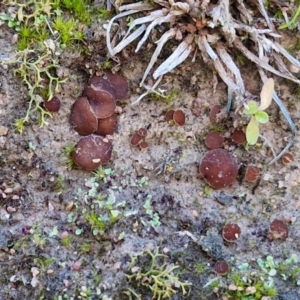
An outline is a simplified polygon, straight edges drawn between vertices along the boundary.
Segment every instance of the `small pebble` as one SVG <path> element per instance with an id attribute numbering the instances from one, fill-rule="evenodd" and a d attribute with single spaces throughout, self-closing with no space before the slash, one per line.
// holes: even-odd
<path id="1" fill-rule="evenodd" d="M 7 208 L 7 212 L 11 213 L 16 212 L 16 208 L 12 207 L 13 206 L 8 206 Z"/>
<path id="2" fill-rule="evenodd" d="M 232 195 L 227 195 L 223 193 L 219 193 L 219 195 L 217 195 L 215 199 L 220 203 L 227 206 L 228 205 L 230 205 L 232 201 Z"/>
<path id="3" fill-rule="evenodd" d="M 75 271 L 79 271 L 81 269 L 82 265 L 81 261 L 77 261 L 72 264 L 72 269 Z"/>
<path id="4" fill-rule="evenodd" d="M 66 231 L 65 231 L 61 233 L 60 237 L 61 239 L 65 239 L 69 237 L 69 233 Z"/>
<path id="5" fill-rule="evenodd" d="M 0 126 L 0 136 L 2 136 L 7 135 L 8 131 L 8 128 L 4 126 Z"/>
<path id="6" fill-rule="evenodd" d="M 270 174 L 266 173 L 263 178 L 264 181 L 269 181 L 273 178 L 272 177 Z"/>

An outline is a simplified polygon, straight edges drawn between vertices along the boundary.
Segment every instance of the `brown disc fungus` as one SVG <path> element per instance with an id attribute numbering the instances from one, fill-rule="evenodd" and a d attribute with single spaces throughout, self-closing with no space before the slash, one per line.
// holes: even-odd
<path id="1" fill-rule="evenodd" d="M 234 242 L 240 237 L 241 231 L 240 227 L 236 224 L 227 224 L 223 227 L 222 234 L 223 239 L 227 241 L 228 242 Z"/>
<path id="2" fill-rule="evenodd" d="M 102 90 L 97 92 L 97 94 L 93 97 L 89 97 L 87 96 L 89 102 L 96 116 L 96 117 L 101 119 L 109 117 L 115 112 L 116 106 L 115 100 L 113 96 L 108 92 Z"/>
<path id="3" fill-rule="evenodd" d="M 84 95 L 89 98 L 94 98 L 97 93 L 97 91 L 103 91 L 101 90 L 108 92 L 115 98 L 116 98 L 117 94 L 114 87 L 112 87 L 110 83 L 107 79 L 100 76 L 93 75 L 90 78 L 84 89 Z"/>
<path id="4" fill-rule="evenodd" d="M 217 261 L 214 266 L 213 268 L 215 272 L 219 275 L 224 276 L 229 272 L 229 266 L 227 262 L 225 261 Z"/>
<path id="5" fill-rule="evenodd" d="M 115 90 L 116 95 L 115 98 L 117 100 L 121 100 L 125 98 L 128 92 L 128 85 L 127 81 L 125 77 L 119 74 L 114 74 L 110 72 L 106 72 L 103 78 L 107 79 L 110 83 L 110 84 Z"/>
<path id="6" fill-rule="evenodd" d="M 283 155 L 281 159 L 283 163 L 283 164 L 287 165 L 294 161 L 294 156 L 290 153 L 287 153 L 283 154 Z"/>
<path id="7" fill-rule="evenodd" d="M 253 183 L 251 182 L 256 182 L 260 175 L 260 169 L 258 167 L 254 166 L 248 166 L 246 170 L 244 179 L 247 181 Z"/>
<path id="8" fill-rule="evenodd" d="M 233 132 L 231 136 L 232 141 L 237 144 L 243 144 L 246 140 L 246 136 L 243 130 L 236 128 Z"/>
<path id="9" fill-rule="evenodd" d="M 173 120 L 177 125 L 182 126 L 185 124 L 185 115 L 183 111 L 181 110 L 176 110 L 175 112 L 174 110 L 173 116 Z"/>
<path id="10" fill-rule="evenodd" d="M 148 143 L 145 141 L 143 141 L 139 143 L 140 150 L 141 149 L 147 149 L 148 147 Z"/>
<path id="11" fill-rule="evenodd" d="M 216 132 L 211 132 L 207 134 L 205 138 L 205 142 L 206 146 L 210 149 L 216 149 L 220 148 L 223 142 L 224 142 L 224 138 L 223 137 L 220 133 Z"/>
<path id="12" fill-rule="evenodd" d="M 82 168 L 91 171 L 96 169 L 100 166 L 108 162 L 111 156 L 112 152 L 112 145 L 110 141 L 106 139 L 101 136 L 92 134 L 88 136 L 82 137 L 78 142 L 75 147 L 75 151 L 72 153 L 72 157 L 77 165 Z"/>
<path id="13" fill-rule="evenodd" d="M 209 115 L 211 123 L 216 123 L 217 121 L 217 116 L 221 111 L 221 106 L 219 105 L 214 105 L 211 109 Z"/>
<path id="14" fill-rule="evenodd" d="M 141 142 L 142 142 L 143 139 L 141 135 L 137 132 L 136 131 L 132 137 L 131 136 L 131 140 L 130 142 L 132 146 L 136 146 Z"/>
<path id="15" fill-rule="evenodd" d="M 94 112 L 90 105 L 86 97 L 79 97 L 74 103 L 71 108 L 70 121 L 71 124 L 77 132 L 81 135 L 88 135 L 93 133 L 97 128 L 98 122 Z"/>
<path id="16" fill-rule="evenodd" d="M 113 96 L 115 100 L 120 100 L 125 98 L 127 94 L 128 90 L 128 84 L 126 78 L 119 74 L 114 74 L 110 72 L 106 72 L 103 76 L 99 76 L 93 75 L 89 80 L 84 90 L 84 95 L 90 99 L 96 97 L 97 93 L 100 91 L 105 91 L 109 93 Z"/>
<path id="17" fill-rule="evenodd" d="M 110 117 L 102 119 L 98 119 L 98 125 L 96 130 L 95 133 L 101 135 L 105 136 L 106 135 L 112 135 L 114 132 L 116 128 L 117 124 L 117 116 L 118 115 L 114 114 L 110 116 Z"/>
<path id="18" fill-rule="evenodd" d="M 230 153 L 225 150 L 221 149 L 215 149 L 211 150 L 204 155 L 200 164 L 199 169 L 200 174 L 204 179 L 208 185 L 215 189 L 220 189 L 233 184 L 238 173 L 238 165 L 234 157 Z"/>
<path id="19" fill-rule="evenodd" d="M 287 224 L 283 221 L 278 219 L 274 219 L 270 224 L 268 236 L 268 239 L 273 240 L 278 239 L 285 240 L 288 236 L 289 230 Z"/>
<path id="20" fill-rule="evenodd" d="M 142 137 L 146 137 L 147 133 L 147 129 L 145 128 L 141 128 L 138 130 L 138 134 Z"/>
<path id="21" fill-rule="evenodd" d="M 60 108 L 61 104 L 60 99 L 58 97 L 54 96 L 53 98 L 49 100 L 45 100 L 44 103 L 44 105 L 45 109 L 49 111 L 50 112 L 58 112 Z"/>
<path id="22" fill-rule="evenodd" d="M 165 115 L 165 119 L 166 121 L 170 121 L 173 120 L 174 110 L 170 110 L 166 112 Z"/>

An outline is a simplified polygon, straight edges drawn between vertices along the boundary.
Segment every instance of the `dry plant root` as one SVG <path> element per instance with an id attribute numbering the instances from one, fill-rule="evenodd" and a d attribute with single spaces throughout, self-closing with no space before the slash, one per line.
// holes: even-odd
<path id="1" fill-rule="evenodd" d="M 195 0 L 178 1 L 170 0 L 153 0 L 153 2 L 139 2 L 115 7 L 119 13 L 111 19 L 107 27 L 107 45 L 110 56 L 114 56 L 135 40 L 141 37 L 134 51 L 139 51 L 146 41 L 153 30 L 162 24 L 168 24 L 167 29 L 156 43 L 156 47 L 144 74 L 140 85 L 148 90 L 138 98 L 133 104 L 137 103 L 145 96 L 156 89 L 163 75 L 171 71 L 184 61 L 191 53 L 195 59 L 197 53 L 201 54 L 203 61 L 213 66 L 222 80 L 227 84 L 229 92 L 240 104 L 251 94 L 245 88 L 243 77 L 236 63 L 229 53 L 235 51 L 256 64 L 263 83 L 267 77 L 264 72 L 268 72 L 268 77 L 275 75 L 300 84 L 300 80 L 293 75 L 286 66 L 283 59 L 287 60 L 295 66 L 300 67 L 300 62 L 283 48 L 280 44 L 280 37 L 273 22 L 281 22 L 270 17 L 263 0 L 248 1 L 238 0 L 229 3 L 229 0 L 220 0 L 217 4 L 213 4 L 208 0 L 203 1 Z M 121 40 L 114 46 L 112 42 L 112 28 L 115 21 L 130 15 L 137 15 L 129 25 L 127 31 Z M 172 54 L 158 66 L 154 66 L 166 42 L 171 39 L 176 39 L 179 44 Z M 286 119 L 294 136 L 296 128 L 285 106 L 275 92 L 273 98 Z M 145 86 L 144 82 L 151 71 L 156 82 L 153 87 Z M 284 150 L 269 163 L 272 163 L 282 156 L 292 142 L 290 142 Z M 250 39 L 252 43 L 251 49 L 247 48 L 243 42 Z"/>

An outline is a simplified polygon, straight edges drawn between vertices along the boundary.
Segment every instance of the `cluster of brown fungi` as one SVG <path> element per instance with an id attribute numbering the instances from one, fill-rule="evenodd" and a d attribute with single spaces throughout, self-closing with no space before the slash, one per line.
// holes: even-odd
<path id="1" fill-rule="evenodd" d="M 85 86 L 82 96 L 75 101 L 71 109 L 70 122 L 73 128 L 82 136 L 76 145 L 75 150 L 72 154 L 72 158 L 77 165 L 82 168 L 91 171 L 96 169 L 109 161 L 111 157 L 113 147 L 111 142 L 108 137 L 113 134 L 117 126 L 118 120 L 116 111 L 117 107 L 117 101 L 125 98 L 128 91 L 128 85 L 127 80 L 121 75 L 107 72 L 102 76 L 93 75 L 89 80 Z"/>

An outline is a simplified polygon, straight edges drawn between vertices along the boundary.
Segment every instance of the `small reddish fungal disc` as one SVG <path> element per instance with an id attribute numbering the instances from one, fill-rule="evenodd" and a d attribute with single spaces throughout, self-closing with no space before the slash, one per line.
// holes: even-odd
<path id="1" fill-rule="evenodd" d="M 294 161 L 294 158 L 292 154 L 290 153 L 286 153 L 282 156 L 281 160 L 282 159 L 283 164 L 287 165 Z"/>
<path id="2" fill-rule="evenodd" d="M 185 115 L 183 111 L 181 110 L 176 110 L 173 115 L 173 119 L 176 124 L 180 126 L 183 126 L 185 123 Z"/>
<path id="3" fill-rule="evenodd" d="M 271 240 L 280 239 L 285 240 L 288 236 L 289 230 L 287 225 L 285 222 L 278 219 L 276 219 L 271 222 L 269 230 L 268 237 Z"/>
<path id="4" fill-rule="evenodd" d="M 206 146 L 210 149 L 216 149 L 220 148 L 224 140 L 223 136 L 222 136 L 217 132 L 211 132 L 206 135 L 205 142 Z"/>
<path id="5" fill-rule="evenodd" d="M 97 119 L 86 97 L 79 97 L 74 103 L 71 108 L 70 121 L 71 124 L 77 132 L 81 135 L 88 135 L 93 133 L 97 128 Z"/>
<path id="6" fill-rule="evenodd" d="M 78 142 L 75 147 L 75 151 L 72 153 L 72 157 L 77 165 L 82 168 L 91 171 L 96 169 L 100 166 L 108 162 L 111 156 L 112 152 L 112 146 L 111 142 L 98 135 L 93 135 L 82 137 Z"/>
<path id="7" fill-rule="evenodd" d="M 113 115 L 107 118 L 103 119 L 98 119 L 98 126 L 96 131 L 95 132 L 95 133 L 103 136 L 108 135 L 112 135 L 114 132 L 117 125 L 117 116 L 118 115 L 114 114 Z"/>
<path id="8" fill-rule="evenodd" d="M 148 148 L 148 143 L 144 141 L 143 141 L 139 143 L 139 147 L 142 149 L 144 149 Z"/>
<path id="9" fill-rule="evenodd" d="M 252 183 L 253 182 L 254 182 L 259 178 L 260 174 L 260 169 L 258 167 L 254 166 L 248 166 L 245 173 L 245 180 Z"/>
<path id="10" fill-rule="evenodd" d="M 141 128 L 138 130 L 138 134 L 143 137 L 145 137 L 147 134 L 147 129 L 145 128 Z"/>
<path id="11" fill-rule="evenodd" d="M 107 78 L 111 85 L 115 90 L 116 91 L 116 95 L 115 99 L 118 100 L 124 99 L 126 96 L 128 92 L 128 85 L 127 81 L 125 77 L 119 74 L 114 74 L 110 72 L 106 72 L 103 78 Z"/>
<path id="12" fill-rule="evenodd" d="M 219 275 L 223 276 L 227 274 L 229 270 L 229 266 L 227 262 L 225 261 L 217 261 L 213 268 L 215 272 Z"/>
<path id="13" fill-rule="evenodd" d="M 110 117 L 115 111 L 116 107 L 115 100 L 113 96 L 109 93 L 105 91 L 97 91 L 97 95 L 95 97 L 91 98 L 88 97 L 89 102 L 95 114 L 98 119 L 102 119 Z"/>
<path id="14" fill-rule="evenodd" d="M 93 75 L 89 80 L 84 89 L 84 95 L 89 98 L 94 98 L 97 92 L 102 90 L 108 92 L 115 98 L 116 98 L 117 94 L 114 87 L 113 88 L 107 78 L 106 79 L 100 76 Z"/>
<path id="15" fill-rule="evenodd" d="M 165 119 L 166 121 L 170 121 L 173 120 L 174 110 L 169 110 L 171 111 L 167 111 L 165 115 Z"/>
<path id="16" fill-rule="evenodd" d="M 211 123 L 216 123 L 217 121 L 217 116 L 221 111 L 221 106 L 219 105 L 214 105 L 211 109 L 209 115 Z"/>
<path id="17" fill-rule="evenodd" d="M 60 101 L 58 97 L 54 96 L 51 100 L 48 100 L 44 101 L 44 106 L 47 110 L 51 112 L 55 112 L 59 111 L 61 105 Z"/>
<path id="18" fill-rule="evenodd" d="M 246 140 L 246 136 L 243 130 L 239 129 L 235 129 L 231 137 L 232 141 L 237 144 L 243 144 Z"/>
<path id="19" fill-rule="evenodd" d="M 241 231 L 240 227 L 236 224 L 226 224 L 223 228 L 222 233 L 223 239 L 227 241 L 228 242 L 234 242 L 240 237 Z"/>
<path id="20" fill-rule="evenodd" d="M 131 141 L 131 145 L 133 146 L 137 146 L 142 140 L 142 139 L 141 135 L 137 132 L 132 136 Z"/>
<path id="21" fill-rule="evenodd" d="M 233 184 L 238 173 L 238 165 L 234 157 L 230 153 L 225 150 L 221 149 L 214 149 L 206 153 L 202 159 L 199 168 L 200 175 L 202 175 L 207 184 L 209 184 L 212 188 L 216 189 L 220 189 Z"/>

